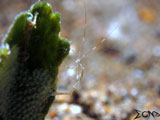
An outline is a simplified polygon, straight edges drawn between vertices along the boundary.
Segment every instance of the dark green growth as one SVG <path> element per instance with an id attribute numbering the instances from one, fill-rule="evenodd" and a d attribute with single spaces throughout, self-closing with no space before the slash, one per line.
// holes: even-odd
<path id="1" fill-rule="evenodd" d="M 62 62 L 64 58 L 68 55 L 70 47 L 69 43 L 66 39 L 59 37 L 60 27 L 60 15 L 57 13 L 53 13 L 52 8 L 50 4 L 46 2 L 38 2 L 33 5 L 29 11 L 24 12 L 17 16 L 14 22 L 2 44 L 0 48 L 0 120 L 43 120 L 49 109 L 55 97 L 51 95 L 56 91 L 58 68 Z M 7 44 L 9 47 L 8 49 Z"/>

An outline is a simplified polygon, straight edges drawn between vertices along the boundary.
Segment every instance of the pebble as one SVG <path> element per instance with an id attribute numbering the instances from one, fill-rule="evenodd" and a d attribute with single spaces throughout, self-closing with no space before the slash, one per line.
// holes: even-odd
<path id="1" fill-rule="evenodd" d="M 58 110 L 59 112 L 63 112 L 66 111 L 69 106 L 67 103 L 62 103 L 62 104 L 58 106 Z"/>
<path id="2" fill-rule="evenodd" d="M 71 117 L 67 116 L 62 120 L 71 120 Z"/>
<path id="3" fill-rule="evenodd" d="M 70 96 L 68 95 L 59 95 L 57 96 L 56 97 L 56 101 L 59 103 L 64 103 L 68 101 L 69 101 Z"/>
<path id="4" fill-rule="evenodd" d="M 91 90 L 90 92 L 89 90 L 88 97 L 88 98 L 92 100 L 96 100 L 99 96 L 97 91 L 95 90 Z"/>
<path id="5" fill-rule="evenodd" d="M 138 92 L 137 88 L 132 88 L 131 90 L 131 94 L 132 96 L 136 96 L 138 93 Z"/>
<path id="6" fill-rule="evenodd" d="M 50 112 L 48 116 L 50 117 L 48 118 L 53 118 L 57 116 L 57 111 L 54 111 Z"/>
<path id="7" fill-rule="evenodd" d="M 70 107 L 70 112 L 73 114 L 78 114 L 82 113 L 82 109 L 81 106 L 72 104 L 68 107 Z"/>
<path id="8" fill-rule="evenodd" d="M 107 105 L 106 104 L 105 109 L 106 113 L 113 114 L 113 111 L 111 106 Z"/>
<path id="9" fill-rule="evenodd" d="M 137 69 L 133 71 L 133 74 L 135 78 L 139 79 L 143 77 L 144 76 L 144 72 L 142 70 L 138 69 Z"/>

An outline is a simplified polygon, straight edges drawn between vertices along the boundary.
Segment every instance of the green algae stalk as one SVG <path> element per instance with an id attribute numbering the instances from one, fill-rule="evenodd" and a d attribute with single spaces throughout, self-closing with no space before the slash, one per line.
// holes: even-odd
<path id="1" fill-rule="evenodd" d="M 60 28 L 60 15 L 57 13 L 53 13 L 51 5 L 48 3 L 39 1 L 32 5 L 29 11 L 21 13 L 16 17 L 14 22 L 4 40 L 0 48 L 0 120 L 43 120 L 56 96 L 52 96 L 53 92 L 57 92 L 56 91 L 58 68 L 66 56 L 68 55 L 70 47 L 69 41 L 59 36 Z M 7 45 L 10 47 L 3 47 Z"/>

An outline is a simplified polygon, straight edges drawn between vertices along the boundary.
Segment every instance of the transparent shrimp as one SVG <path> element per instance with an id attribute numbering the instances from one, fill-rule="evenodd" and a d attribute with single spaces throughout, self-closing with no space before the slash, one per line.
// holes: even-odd
<path id="1" fill-rule="evenodd" d="M 118 26 L 115 26 L 115 28 L 103 38 L 101 40 L 98 44 L 95 45 L 89 50 L 83 54 L 82 52 L 83 50 L 86 38 L 87 28 L 87 13 L 86 0 L 83 0 L 84 17 L 85 23 L 84 21 L 83 36 L 79 52 L 78 53 L 78 57 L 76 59 L 73 64 L 75 64 L 75 67 L 66 66 L 67 69 L 72 69 L 76 70 L 76 82 L 72 85 L 72 89 L 68 92 L 56 92 L 51 95 L 69 95 L 73 93 L 73 91 L 75 91 L 80 83 L 84 80 L 83 79 L 85 72 L 84 73 L 85 69 L 85 68 L 82 62 L 82 60 L 88 56 L 89 54 L 90 56 L 90 53 L 95 51 L 99 46 L 103 44 L 112 33 L 116 30 Z M 72 45 L 72 42 L 71 43 Z"/>
<path id="2" fill-rule="evenodd" d="M 85 37 L 86 39 L 87 25 L 87 15 L 86 2 L 87 1 L 83 0 L 84 10 L 84 17 L 85 21 L 84 26 L 83 35 L 80 51 L 78 57 L 75 62 L 77 64 L 76 67 L 77 71 L 76 78 L 77 81 L 76 82 L 73 86 L 73 88 L 72 92 L 76 89 L 77 85 L 82 81 L 84 73 L 85 68 L 84 67 L 81 61 L 83 46 L 84 48 Z"/>
<path id="3" fill-rule="evenodd" d="M 80 48 L 78 55 L 78 56 L 74 62 L 75 66 L 76 67 L 72 67 L 66 66 L 66 68 L 71 69 L 75 69 L 76 71 L 76 81 L 73 85 L 72 87 L 74 87 L 68 92 L 56 92 L 51 95 L 67 95 L 72 94 L 75 89 L 76 89 L 79 84 L 83 79 L 84 71 L 85 69 L 82 63 L 81 59 L 83 55 L 82 52 L 83 49 L 86 36 L 87 28 L 87 13 L 86 6 L 86 2 L 87 1 L 83 0 L 84 18 L 85 20 L 83 32 L 83 36 Z M 71 43 L 72 45 L 72 42 Z"/>
<path id="4" fill-rule="evenodd" d="M 75 68 L 77 71 L 76 78 L 76 82 L 73 86 L 73 88 L 71 92 L 71 93 L 76 89 L 79 84 L 80 83 L 82 82 L 84 74 L 85 68 L 82 63 L 82 60 L 87 57 L 90 53 L 96 50 L 101 44 L 105 42 L 110 35 L 115 31 L 118 26 L 114 26 L 116 27 L 108 34 L 107 35 L 107 36 L 100 41 L 97 45 L 93 46 L 90 50 L 83 54 L 82 53 L 82 52 L 86 38 L 87 28 L 87 13 L 86 2 L 85 0 L 83 1 L 84 7 L 84 15 L 85 19 L 84 17 L 85 21 L 84 25 L 83 36 L 81 46 L 78 58 L 75 60 L 76 68 Z"/>

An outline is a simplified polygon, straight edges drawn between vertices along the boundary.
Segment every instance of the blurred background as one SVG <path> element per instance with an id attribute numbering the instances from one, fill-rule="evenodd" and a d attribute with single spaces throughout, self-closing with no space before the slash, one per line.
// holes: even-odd
<path id="1" fill-rule="evenodd" d="M 58 78 L 58 92 L 71 92 L 75 85 L 76 89 L 71 95 L 57 95 L 55 100 L 45 120 L 133 120 L 136 115 L 134 109 L 142 111 L 146 110 L 155 111 L 160 113 L 160 36 L 160 0 L 82 0 L 45 0 L 50 2 L 53 7 L 53 11 L 59 12 L 61 15 L 61 36 L 67 38 L 71 43 L 71 48 L 69 56 L 61 66 Z M 28 10 L 29 8 L 36 0 L 0 0 L 0 41 L 7 32 L 9 27 L 18 13 Z M 158 119 L 160 117 L 154 118 L 151 116 L 147 120 Z M 77 84 L 77 80 L 82 81 Z M 138 119 L 143 120 L 143 118 Z"/>

